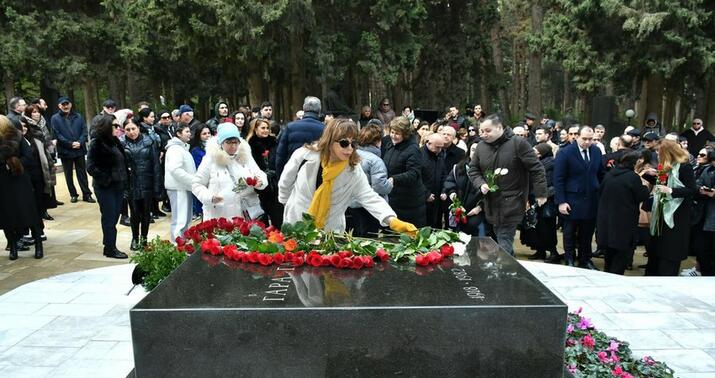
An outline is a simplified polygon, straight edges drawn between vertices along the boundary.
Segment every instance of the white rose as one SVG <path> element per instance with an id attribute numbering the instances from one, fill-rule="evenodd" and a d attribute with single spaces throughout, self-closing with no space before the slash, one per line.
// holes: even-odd
<path id="1" fill-rule="evenodd" d="M 494 172 L 495 175 L 500 175 L 502 170 L 501 168 L 496 168 Z"/>
<path id="2" fill-rule="evenodd" d="M 506 168 L 502 168 L 501 171 L 500 175 L 503 176 L 507 175 L 508 171 L 508 169 Z"/>

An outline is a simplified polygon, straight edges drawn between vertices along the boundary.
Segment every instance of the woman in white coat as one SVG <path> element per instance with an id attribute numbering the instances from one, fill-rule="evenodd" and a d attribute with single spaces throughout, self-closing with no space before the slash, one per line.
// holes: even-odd
<path id="1" fill-rule="evenodd" d="M 172 218 L 170 228 L 171 241 L 175 243 L 177 237 L 182 235 L 189 225 L 192 219 L 192 184 L 196 170 L 193 158 L 189 150 L 189 141 L 191 137 L 191 131 L 188 125 L 182 122 L 175 128 L 173 138 L 169 140 L 166 147 L 164 184 L 170 201 Z"/>
<path id="2" fill-rule="evenodd" d="M 216 140 L 217 144 L 210 141 L 206 148 L 206 154 L 199 167 L 193 180 L 192 193 L 202 202 L 204 210 L 204 220 L 223 217 L 229 219 L 237 216 L 247 219 L 258 219 L 265 213 L 260 206 L 259 197 L 255 190 L 263 190 L 267 184 L 266 174 L 260 169 L 254 160 L 247 142 L 241 139 L 237 127 L 231 123 L 223 123 L 219 125 Z"/>
<path id="3" fill-rule="evenodd" d="M 366 176 L 359 164 L 360 157 L 356 151 L 358 132 L 356 124 L 350 119 L 334 119 L 329 122 L 317 144 L 301 147 L 294 152 L 285 166 L 279 181 L 279 202 L 285 204 L 284 223 L 294 223 L 302 219 L 302 214 L 307 213 L 313 216 L 317 227 L 330 231 L 345 231 L 345 211 L 351 203 L 357 202 L 384 226 L 388 226 L 395 231 L 413 234 L 417 231 L 414 225 L 399 220 L 387 202 L 371 188 Z"/>

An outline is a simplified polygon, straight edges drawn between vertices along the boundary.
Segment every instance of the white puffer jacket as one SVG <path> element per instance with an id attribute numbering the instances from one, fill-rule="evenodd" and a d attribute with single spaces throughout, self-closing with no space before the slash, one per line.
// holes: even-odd
<path id="1" fill-rule="evenodd" d="M 349 205 L 354 202 L 360 205 L 377 219 L 383 226 L 387 226 L 387 218 L 396 214 L 386 201 L 372 189 L 363 170 L 359 165 L 354 167 L 347 166 L 336 178 L 333 184 L 331 199 L 331 207 L 323 230 L 330 231 L 345 231 L 345 212 Z M 285 204 L 284 217 L 284 223 L 293 223 L 302 219 L 302 214 L 307 212 L 316 189 L 316 182 L 320 161 L 319 153 L 301 147 L 294 152 L 285 166 L 279 181 L 279 202 Z"/>
<path id="2" fill-rule="evenodd" d="M 252 156 L 247 142 L 241 140 L 236 154 L 232 157 L 225 152 L 215 143 L 209 142 L 206 148 L 207 152 L 200 165 L 193 180 L 192 191 L 203 205 L 204 215 L 204 220 L 223 217 L 230 219 L 237 216 L 244 217 L 244 210 L 253 212 L 255 218 L 255 209 L 260 209 L 260 200 L 253 187 L 248 186 L 238 193 L 233 191 L 239 178 L 257 177 L 261 183 L 256 189 L 263 190 L 267 185 L 267 176 L 257 165 Z M 215 204 L 211 202 L 214 195 L 223 197 L 222 201 Z"/>
<path id="3" fill-rule="evenodd" d="M 165 159 L 165 180 L 164 185 L 167 190 L 188 191 L 192 191 L 192 184 L 196 170 L 195 164 L 189 149 L 189 145 L 174 137 L 167 143 Z"/>

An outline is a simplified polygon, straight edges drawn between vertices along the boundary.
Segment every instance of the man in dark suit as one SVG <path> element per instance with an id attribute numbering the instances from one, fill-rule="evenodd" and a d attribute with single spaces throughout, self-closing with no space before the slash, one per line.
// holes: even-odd
<path id="1" fill-rule="evenodd" d="M 554 177 L 555 200 L 564 219 L 563 236 L 566 265 L 574 266 L 575 249 L 578 243 L 578 258 L 580 267 L 597 270 L 591 260 L 592 252 L 591 242 L 594 234 L 597 212 L 599 184 L 604 174 L 601 152 L 599 148 L 592 144 L 594 131 L 590 126 L 584 126 L 579 129 L 579 134 L 575 142 L 559 150 L 555 160 Z"/>

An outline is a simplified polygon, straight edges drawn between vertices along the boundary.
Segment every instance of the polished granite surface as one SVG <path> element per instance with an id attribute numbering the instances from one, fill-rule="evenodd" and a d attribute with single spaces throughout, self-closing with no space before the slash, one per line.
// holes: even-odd
<path id="1" fill-rule="evenodd" d="M 338 307 L 361 308 L 371 307 L 390 308 L 430 306 L 483 307 L 518 306 L 565 306 L 541 282 L 537 280 L 514 259 L 498 251 L 496 244 L 492 239 L 474 239 L 467 246 L 467 253 L 435 266 L 421 267 L 410 264 L 378 263 L 374 269 L 348 270 L 325 267 L 262 266 L 254 264 L 243 264 L 208 255 L 195 254 L 145 299 L 136 306 L 134 310 L 167 309 L 204 309 L 303 308 Z"/>

